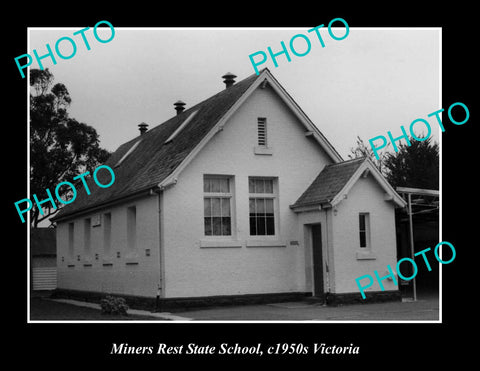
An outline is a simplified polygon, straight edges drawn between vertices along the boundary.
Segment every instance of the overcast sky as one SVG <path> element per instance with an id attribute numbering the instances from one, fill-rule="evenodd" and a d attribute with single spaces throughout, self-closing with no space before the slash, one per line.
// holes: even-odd
<path id="1" fill-rule="evenodd" d="M 46 54 L 46 42 L 53 48 L 59 37 L 68 36 L 77 41 L 77 54 L 69 60 L 57 59 L 56 66 L 47 58 L 41 61 L 55 75 L 55 82 L 64 82 L 71 96 L 70 116 L 95 128 L 100 136 L 101 146 L 112 151 L 123 143 L 139 134 L 137 125 L 144 121 L 152 128 L 176 114 L 172 103 L 180 99 L 187 103 L 187 108 L 226 88 L 221 77 L 226 72 L 234 73 L 239 81 L 255 72 L 247 56 L 258 51 L 266 51 L 269 45 L 274 52 L 281 50 L 280 40 L 288 46 L 291 37 L 301 32 L 311 39 L 311 52 L 300 58 L 290 53 L 292 60 L 288 63 L 284 55 L 279 56 L 277 69 L 270 59 L 258 68 L 267 67 L 345 160 L 358 135 L 365 141 L 378 135 L 401 134 L 400 125 L 408 127 L 415 118 L 423 118 L 441 107 L 440 92 L 440 58 L 441 30 L 429 28 L 351 28 L 347 38 L 338 42 L 330 38 L 326 29 L 320 31 L 326 46 L 322 48 L 315 34 L 306 32 L 317 24 L 298 28 L 115 28 L 115 36 L 111 42 L 103 44 L 96 41 L 90 28 L 85 34 L 92 49 L 87 52 L 80 35 L 72 36 L 73 32 L 87 26 L 80 24 L 77 28 L 29 29 L 29 54 L 36 48 L 39 55 Z M 431 125 L 435 142 L 439 140 L 439 127 Z M 70 54 L 68 42 L 62 42 L 64 55 Z M 298 38 L 298 52 L 304 51 L 302 41 Z M 107 28 L 101 37 L 107 39 L 110 33 Z"/>

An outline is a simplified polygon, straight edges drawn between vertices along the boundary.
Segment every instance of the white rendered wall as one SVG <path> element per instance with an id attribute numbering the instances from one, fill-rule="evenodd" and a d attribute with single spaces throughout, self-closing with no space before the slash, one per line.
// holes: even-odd
<path id="1" fill-rule="evenodd" d="M 388 275 L 387 264 L 395 271 L 396 259 L 396 243 L 394 206 L 392 202 L 384 201 L 384 191 L 370 175 L 366 178 L 360 177 L 348 194 L 348 197 L 337 205 L 337 213 L 333 212 L 332 220 L 333 232 L 331 244 L 333 244 L 335 281 L 331 291 L 337 293 L 350 293 L 359 292 L 355 279 L 363 275 L 369 274 L 374 278 L 374 270 L 377 270 L 380 277 Z M 371 253 L 368 253 L 368 249 L 361 249 L 359 238 L 359 213 L 368 212 L 370 216 Z M 385 290 L 396 290 L 399 288 L 390 280 L 382 280 Z M 375 284 L 365 291 L 382 291 L 375 278 Z M 369 280 L 365 279 L 361 285 L 366 285 Z"/>
<path id="2" fill-rule="evenodd" d="M 178 178 L 178 183 L 164 192 L 164 229 L 165 297 L 189 297 L 223 295 L 294 292 L 306 291 L 304 245 L 298 227 L 297 215 L 289 208 L 330 160 L 313 140 L 304 136 L 305 129 L 285 106 L 271 88 L 262 89 L 258 88 L 230 119 L 222 131 L 217 134 L 184 170 Z M 233 236 L 205 237 L 203 221 L 203 174 L 233 175 L 234 206 L 232 212 L 235 217 L 232 226 Z M 249 236 L 249 209 L 248 176 L 278 177 L 278 227 L 275 236 Z M 272 149 L 272 155 L 256 155 L 253 150 L 257 143 L 257 117 L 267 117 L 268 144 Z M 258 241 L 264 247 L 248 247 Z"/>
<path id="3" fill-rule="evenodd" d="M 141 199 L 137 199 L 127 203 L 57 224 L 57 250 L 58 288 L 119 294 L 155 297 L 159 280 L 159 242 L 158 195 L 153 195 Z M 136 206 L 136 248 L 132 251 L 127 245 L 127 208 L 131 206 Z M 91 255 L 86 257 L 84 247 L 84 220 L 101 214 L 101 226 L 90 226 Z M 111 244 L 110 255 L 104 251 L 104 224 L 103 213 L 111 212 Z M 69 259 L 68 246 L 68 226 L 69 222 L 74 222 L 74 252 L 73 257 Z"/>

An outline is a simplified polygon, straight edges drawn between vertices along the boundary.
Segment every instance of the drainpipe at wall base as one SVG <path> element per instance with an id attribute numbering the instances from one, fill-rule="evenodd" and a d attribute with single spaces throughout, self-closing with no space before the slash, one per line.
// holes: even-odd
<path id="1" fill-rule="evenodd" d="M 327 288 L 327 294 L 330 294 L 331 292 L 330 278 L 329 271 L 329 262 L 330 264 L 329 257 L 329 246 L 330 246 L 328 230 L 329 229 L 328 222 L 328 209 L 325 209 L 325 215 L 326 219 L 325 223 L 326 225 L 326 246 L 327 244 L 326 253 L 326 268 Z"/>
<path id="2" fill-rule="evenodd" d="M 163 219 L 163 191 L 165 188 L 158 187 L 152 190 L 157 194 L 158 200 L 158 235 L 159 241 L 158 248 L 159 246 L 158 255 L 158 274 L 159 272 L 158 281 L 156 299 L 156 311 L 160 311 L 160 299 L 161 295 L 165 293 L 164 281 L 164 255 L 163 248 L 164 244 Z M 176 184 L 176 178 L 175 181 Z"/>
<path id="3" fill-rule="evenodd" d="M 157 288 L 156 302 L 155 307 L 155 312 L 160 312 L 160 294 L 161 288 L 160 283 Z"/>

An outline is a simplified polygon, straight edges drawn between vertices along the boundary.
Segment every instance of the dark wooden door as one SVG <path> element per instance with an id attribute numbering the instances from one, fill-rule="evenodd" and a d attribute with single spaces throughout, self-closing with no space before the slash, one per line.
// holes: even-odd
<path id="1" fill-rule="evenodd" d="M 323 270 L 322 244 L 321 224 L 316 224 L 311 226 L 312 240 L 313 264 L 314 297 L 324 298 Z"/>

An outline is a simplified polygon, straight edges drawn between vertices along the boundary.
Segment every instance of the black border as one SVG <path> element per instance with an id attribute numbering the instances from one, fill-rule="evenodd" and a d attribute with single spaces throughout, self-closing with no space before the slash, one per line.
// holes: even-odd
<path id="1" fill-rule="evenodd" d="M 172 5 L 151 3 L 130 5 L 119 3 L 101 5 L 97 3 L 57 4 L 53 2 L 25 6 L 23 11 L 16 9 L 8 17 L 2 62 L 4 74 L 7 78 L 4 130 L 4 183 L 7 189 L 4 206 L 8 226 L 5 230 L 4 264 L 15 269 L 8 271 L 8 279 L 4 286 L 7 333 L 5 337 L 8 343 L 5 353 L 15 361 L 41 360 L 58 369 L 83 364 L 95 368 L 104 360 L 122 366 L 131 361 L 155 361 L 159 367 L 169 360 L 212 360 L 212 356 L 179 356 L 157 357 L 109 355 L 113 343 L 127 342 L 133 345 L 152 345 L 163 342 L 175 345 L 191 343 L 218 345 L 222 342 L 271 345 L 284 342 L 310 344 L 316 342 L 331 344 L 361 346 L 361 353 L 357 356 L 332 356 L 220 357 L 214 358 L 237 363 L 242 360 L 314 360 L 320 366 L 328 362 L 365 362 L 372 367 L 383 367 L 400 362 L 412 368 L 424 358 L 432 366 L 447 359 L 463 360 L 474 354 L 469 351 L 475 340 L 468 337 L 475 306 L 475 257 L 478 249 L 472 244 L 475 200 L 475 179 L 473 175 L 477 168 L 473 154 L 475 117 L 473 86 L 475 56 L 474 3 L 458 2 L 450 4 L 437 3 L 425 8 L 403 2 L 364 5 L 353 8 L 348 4 L 330 5 L 327 9 L 322 3 L 276 3 L 272 4 L 240 3 L 233 5 L 222 3 L 217 5 L 172 3 Z M 115 27 L 126 26 L 315 26 L 341 16 L 353 27 L 442 27 L 443 103 L 445 110 L 454 102 L 462 102 L 470 108 L 470 121 L 463 126 L 445 125 L 447 131 L 442 135 L 443 183 L 443 239 L 452 243 L 458 252 L 454 263 L 443 266 L 443 324 L 171 324 L 26 324 L 26 226 L 19 223 L 12 203 L 26 196 L 26 81 L 19 77 L 13 58 L 27 52 L 27 27 L 93 25 L 100 20 L 109 20 Z M 384 356 L 391 360 L 388 364 L 382 363 Z"/>

